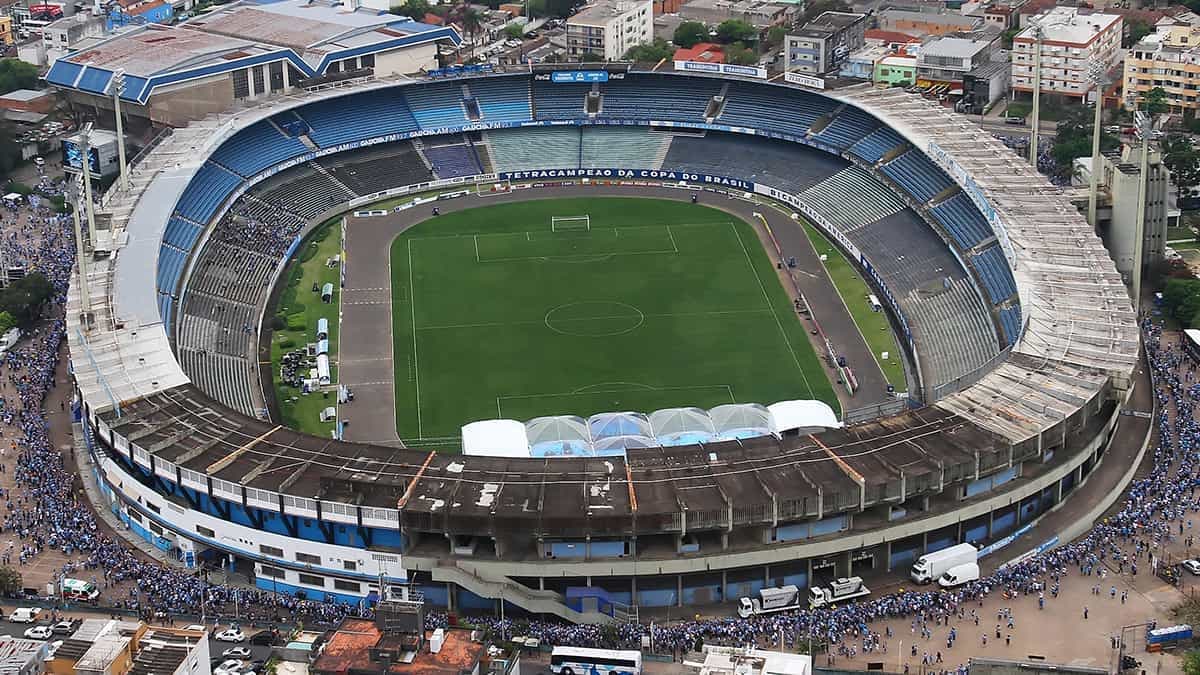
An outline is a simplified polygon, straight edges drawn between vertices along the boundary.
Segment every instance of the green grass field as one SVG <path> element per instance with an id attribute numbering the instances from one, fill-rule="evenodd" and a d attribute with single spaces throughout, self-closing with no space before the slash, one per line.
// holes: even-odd
<path id="1" fill-rule="evenodd" d="M 395 240 L 391 249 L 397 429 L 403 439 L 455 437 L 464 422 L 500 417 L 522 420 L 544 415 L 630 410 L 647 413 L 664 407 L 817 398 L 840 410 L 834 392 L 752 226 L 721 211 L 681 202 L 627 198 L 541 199 L 478 208 L 441 216 L 410 229 Z M 590 215 L 591 231 L 551 231 L 551 216 L 575 216 Z"/>
<path id="2" fill-rule="evenodd" d="M 274 326 L 286 326 L 274 330 L 270 346 L 274 389 L 284 424 L 289 427 L 327 437 L 334 426 L 332 422 L 324 423 L 319 420 L 320 410 L 335 403 L 336 398 L 332 387 L 327 398 L 322 394 L 301 394 L 298 389 L 281 384 L 279 380 L 279 364 L 284 353 L 316 341 L 315 329 L 318 319 L 323 317 L 329 319 L 330 374 L 333 382 L 337 382 L 338 309 L 340 300 L 339 266 L 328 267 L 325 260 L 340 254 L 340 218 L 335 218 L 315 229 L 297 251 L 284 276 L 285 287 L 277 302 Z M 315 282 L 319 288 L 328 282 L 334 284 L 334 295 L 332 304 L 323 303 L 319 295 L 311 290 Z"/>

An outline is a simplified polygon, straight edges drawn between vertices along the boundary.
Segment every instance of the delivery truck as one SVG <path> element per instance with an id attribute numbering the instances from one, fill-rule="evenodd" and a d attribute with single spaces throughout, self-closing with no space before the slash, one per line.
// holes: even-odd
<path id="1" fill-rule="evenodd" d="M 870 591 L 865 585 L 861 577 L 838 578 L 826 587 L 810 587 L 809 607 L 814 609 L 835 603 L 842 602 L 869 595 Z"/>
<path id="2" fill-rule="evenodd" d="M 955 567 L 948 570 L 938 578 L 938 585 L 943 588 L 952 588 L 980 578 L 980 570 L 977 562 L 970 562 Z"/>
<path id="3" fill-rule="evenodd" d="M 933 582 L 943 575 L 946 571 L 964 564 L 976 562 L 978 557 L 978 549 L 971 544 L 963 543 L 921 556 L 912 566 L 910 576 L 913 581 L 919 584 L 925 584 Z"/>
<path id="4" fill-rule="evenodd" d="M 802 599 L 800 589 L 794 585 L 787 585 L 779 588 L 765 588 L 761 590 L 754 596 L 740 598 L 738 608 L 738 615 L 743 618 L 748 618 L 752 616 L 767 614 L 800 608 Z"/>

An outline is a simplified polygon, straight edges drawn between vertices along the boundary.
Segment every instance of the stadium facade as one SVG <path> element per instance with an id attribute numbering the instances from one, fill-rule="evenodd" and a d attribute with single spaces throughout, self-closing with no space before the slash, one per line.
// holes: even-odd
<path id="1" fill-rule="evenodd" d="M 615 602 L 641 606 L 714 603 L 772 585 L 905 566 L 918 555 L 962 541 L 1002 545 L 1075 491 L 1103 458 L 1137 368 L 1140 340 L 1128 293 L 1099 240 L 1063 195 L 1003 146 L 965 119 L 902 91 L 859 88 L 826 93 L 750 80 L 621 70 L 603 82 L 555 82 L 548 71 L 361 85 L 278 99 L 176 130 L 139 159 L 129 192 L 110 191 L 87 270 L 87 290 L 71 285 L 67 338 L 83 416 L 79 427 L 110 507 L 138 534 L 187 563 L 231 563 L 263 588 L 357 601 L 373 594 L 381 578 L 413 580 L 433 603 L 460 608 L 491 607 L 498 597 L 528 610 L 592 620 L 563 603 L 568 586 L 602 587 Z M 685 181 L 779 200 L 805 215 L 861 264 L 894 319 L 915 371 L 910 401 L 889 415 L 810 436 L 786 435 L 627 451 L 624 457 L 542 459 L 463 456 L 310 437 L 268 420 L 252 393 L 259 385 L 240 322 L 260 322 L 266 292 L 282 272 L 287 253 L 262 260 L 237 251 L 217 225 L 231 205 L 276 198 L 311 221 L 391 195 L 453 185 L 527 179 L 551 183 L 599 170 L 605 182 Z M 306 203 L 313 184 L 332 176 L 342 197 Z M 721 165 L 702 164 L 730 147 L 754 148 Z M 381 162 L 389 167 L 377 183 L 354 184 Z M 338 173 L 337 157 L 353 157 L 359 170 Z"/>

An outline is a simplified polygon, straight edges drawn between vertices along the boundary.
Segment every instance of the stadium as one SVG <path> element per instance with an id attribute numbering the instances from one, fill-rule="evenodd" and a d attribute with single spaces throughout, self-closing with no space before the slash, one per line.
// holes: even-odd
<path id="1" fill-rule="evenodd" d="M 995 551 L 1067 499 L 1102 462 L 1138 369 L 1139 335 L 1127 291 L 1102 244 L 1064 196 L 1008 150 L 960 116 L 902 91 L 855 88 L 827 92 L 737 77 L 610 66 L 586 83 L 561 81 L 551 66 L 492 73 L 442 72 L 428 78 L 360 78 L 210 115 L 163 136 L 133 162 L 130 189 L 105 193 L 82 283 L 72 284 L 67 324 L 72 370 L 84 414 L 80 425 L 108 504 L 135 533 L 189 565 L 220 565 L 250 577 L 261 588 L 358 602 L 378 595 L 379 584 L 408 579 L 434 606 L 490 609 L 497 602 L 577 621 L 598 621 L 641 608 L 725 602 L 764 587 L 903 568 L 922 553 L 967 540 Z M 581 193 L 617 200 L 627 194 L 696 206 L 775 203 L 815 225 L 861 268 L 891 318 L 908 362 L 908 396 L 842 412 L 842 424 L 749 404 L 615 414 L 599 421 L 548 410 L 542 418 L 482 420 L 482 452 L 449 452 L 395 435 L 402 402 L 362 407 L 362 386 L 341 440 L 283 426 L 268 392 L 275 365 L 260 362 L 264 321 L 290 259 L 317 226 L 345 213 L 349 233 L 407 214 L 427 229 L 470 202 L 484 208 Z M 78 86 L 102 73 L 102 47 L 90 66 L 60 59 L 49 79 Z M 557 216 L 600 229 L 601 214 L 566 206 L 531 219 L 553 234 Z M 289 222 L 287 238 L 251 236 L 237 228 L 250 217 Z M 567 588 L 587 587 L 604 600 L 598 608 L 569 602 Z M 347 276 L 373 270 L 351 250 L 342 269 Z M 401 391 L 388 380 L 369 392 L 376 403 Z M 355 325 L 354 306 L 343 296 L 342 325 Z M 774 216 L 773 229 L 799 226 L 788 216 Z M 381 287 L 377 305 L 396 307 Z"/>

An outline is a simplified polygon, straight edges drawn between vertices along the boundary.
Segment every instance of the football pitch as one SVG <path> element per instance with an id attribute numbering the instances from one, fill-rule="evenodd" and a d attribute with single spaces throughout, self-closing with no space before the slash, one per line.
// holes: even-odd
<path id="1" fill-rule="evenodd" d="M 657 199 L 596 197 L 534 200 L 476 208 L 431 218 L 396 237 L 390 251 L 397 433 L 406 441 L 455 438 L 465 422 L 496 418 L 524 420 L 546 415 L 587 415 L 611 411 L 651 412 L 663 408 L 815 398 L 838 410 L 838 401 L 770 260 L 751 226 L 730 214 L 700 205 Z"/>

